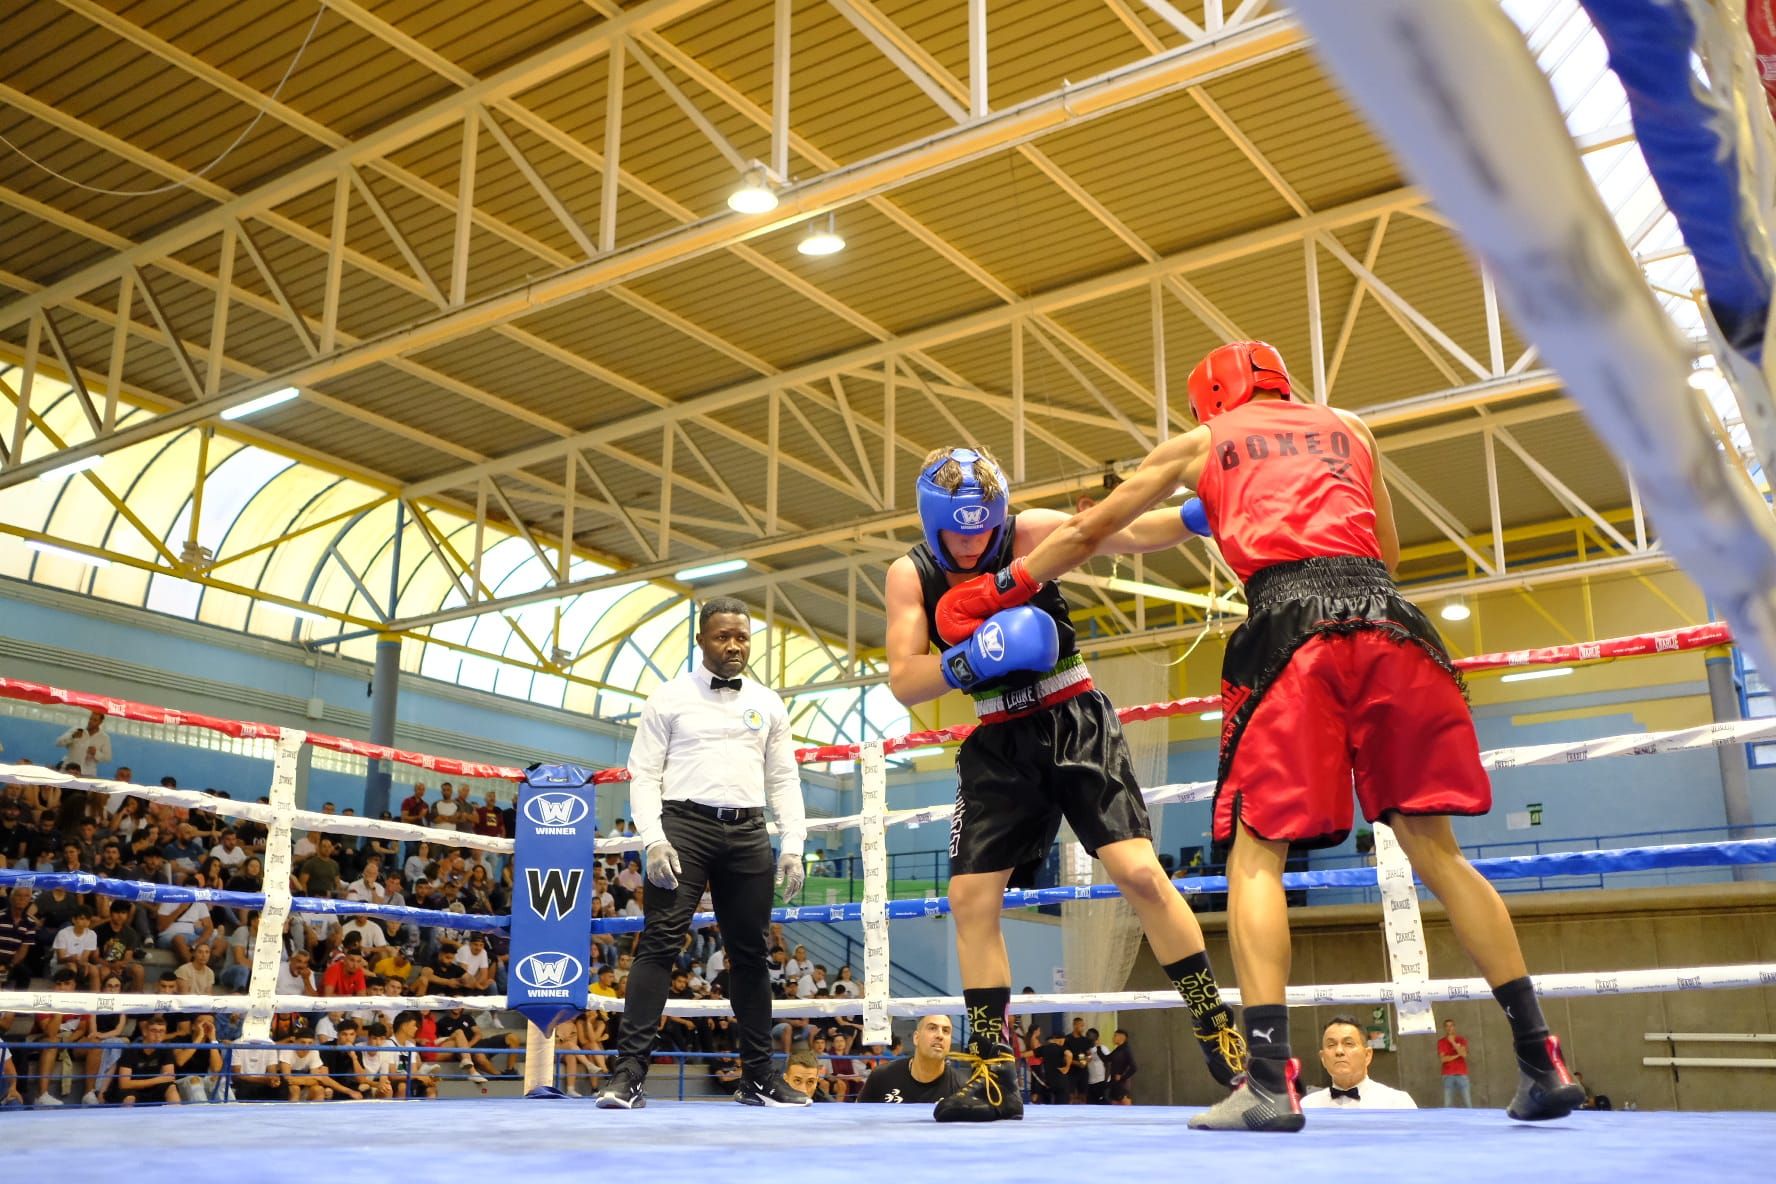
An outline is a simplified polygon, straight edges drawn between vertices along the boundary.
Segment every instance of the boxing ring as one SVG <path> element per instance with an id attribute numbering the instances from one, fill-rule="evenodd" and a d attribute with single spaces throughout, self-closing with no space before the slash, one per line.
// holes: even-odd
<path id="1" fill-rule="evenodd" d="M 588 1100 L 488 1098 L 350 1106 L 264 1103 L 153 1108 L 73 1108 L 5 1113 L 29 1164 L 37 1146 L 56 1171 L 123 1171 L 140 1180 L 172 1179 L 139 1157 L 146 1146 L 168 1153 L 200 1149 L 207 1167 L 237 1169 L 254 1180 L 309 1179 L 312 1166 L 261 1163 L 267 1141 L 300 1138 L 347 1150 L 366 1172 L 399 1171 L 414 1147 L 449 1129 L 453 1164 L 553 1176 L 585 1170 L 587 1153 L 647 1154 L 649 1166 L 706 1167 L 716 1155 L 734 1181 L 776 1176 L 786 1147 L 836 1157 L 863 1178 L 884 1179 L 929 1170 L 932 1161 L 1002 1179 L 1006 1144 L 983 1130 L 934 1125 L 923 1107 L 816 1106 L 812 1110 L 764 1111 L 707 1102 L 655 1103 L 642 1112 L 597 1111 Z M 522 771 L 0 679 L 0 695 L 273 741 L 275 756 L 269 804 L 62 774 L 34 766 L 0 765 L 0 781 L 123 793 L 268 825 L 266 893 L 146 885 L 83 873 L 0 871 L 0 887 L 57 887 L 153 903 L 192 900 L 262 910 L 262 915 L 355 914 L 467 931 L 503 932 L 511 919 L 291 896 L 285 889 L 295 828 L 436 843 L 510 855 L 514 841 L 293 808 L 294 768 L 304 744 L 394 761 L 446 775 L 520 779 Z M 1579 1113 L 1552 1128 L 1522 1129 L 1495 1112 L 1425 1111 L 1410 1114 L 1316 1112 L 1303 1137 L 1265 1141 L 1266 1163 L 1305 1168 L 1373 1146 L 1375 1138 L 1409 1134 L 1416 1147 L 1461 1149 L 1459 1168 L 1438 1167 L 1438 1179 L 1494 1178 L 1527 1154 L 1576 1176 L 1611 1161 L 1643 1171 L 1694 1166 L 1697 1147 L 1719 1149 L 1721 1169 L 1746 1168 L 1776 1153 L 1776 1116 L 1763 1114 Z M 862 902 L 778 907 L 772 919 L 787 925 L 862 922 L 865 940 L 862 998 L 777 1002 L 777 1017 L 862 1014 L 879 1033 L 892 1018 L 962 1011 L 960 998 L 889 996 L 890 922 L 944 914 L 943 898 L 886 899 L 886 828 L 944 821 L 950 806 L 888 811 L 884 754 L 961 740 L 967 726 L 854 745 L 799 750 L 802 762 L 858 761 L 864 810 L 852 816 L 809 820 L 810 830 L 861 832 L 866 886 Z M 1289 873 L 1285 885 L 1308 890 L 1376 886 L 1411 904 L 1384 911 L 1391 981 L 1291 987 L 1291 1006 L 1393 1004 L 1403 1031 L 1434 1002 L 1488 998 L 1479 978 L 1429 980 L 1410 871 L 1384 841 L 1375 866 Z M 1239 1139 L 1193 1137 L 1181 1145 L 1185 1108 L 1032 1107 L 1016 1130 L 1016 1148 L 1051 1167 L 1087 1167 L 1114 1145 L 1119 1166 L 1164 1170 L 1187 1148 L 1193 1163 L 1242 1154 Z M 265 1036 L 274 1013 L 341 1011 L 388 1005 L 389 999 L 275 995 L 282 926 L 261 924 L 247 994 L 204 997 L 0 991 L 0 1010 L 241 1012 L 245 1040 Z M 1581 851 L 1474 861 L 1491 880 L 1675 868 L 1732 867 L 1776 863 L 1776 838 Z M 1493 768 L 1644 757 L 1776 737 L 1776 720 L 1757 720 L 1491 751 L 1483 759 Z M 1546 997 L 1776 986 L 1776 963 L 1746 964 L 1536 975 Z M 1662 633 L 1460 659 L 1467 671 L 1632 659 L 1636 655 L 1709 650 L 1732 641 L 1725 626 L 1713 624 Z M 1012 1012 L 1169 1009 L 1183 1005 L 1174 991 L 1015 996 Z M 1116 897 L 1112 884 L 1007 890 L 1006 909 Z M 400 1008 L 503 1010 L 504 996 L 437 994 L 399 999 Z M 1218 699 L 1187 699 L 1120 710 L 1129 724 L 1215 709 Z M 1149 806 L 1206 799 L 1212 781 L 1146 789 Z M 533 1029 L 526 1084 L 547 1083 L 551 1049 Z M 725 1014 L 722 1000 L 669 1001 L 670 1015 Z M 1223 878 L 1198 876 L 1174 882 L 1186 894 L 1226 891 Z M 640 917 L 594 920 L 594 933 L 635 932 Z M 600 852 L 635 850 L 637 840 L 600 839 Z M 621 783 L 625 769 L 598 772 L 602 784 Z M 598 1007 L 619 1012 L 622 1000 L 599 1000 Z"/>
<path id="2" fill-rule="evenodd" d="M 924 1107 L 832 1105 L 792 1110 L 670 1102 L 631 1112 L 596 1111 L 589 1103 L 482 1100 L 373 1105 L 262 1104 L 103 1114 L 55 1113 L 0 1119 L 11 1146 L 6 1159 L 35 1179 L 172 1180 L 199 1169 L 215 1178 L 270 1184 L 312 1184 L 320 1170 L 332 1179 L 402 1179 L 415 1173 L 415 1159 L 449 1133 L 439 1159 L 464 1178 L 534 1182 L 591 1179 L 606 1173 L 661 1181 L 716 1180 L 731 1184 L 801 1179 L 818 1170 L 858 1181 L 987 1181 L 1097 1178 L 1176 1179 L 1314 1178 L 1359 1170 L 1372 1180 L 1467 1182 L 1537 1179 L 1576 1181 L 1713 1178 L 1729 1182 L 1765 1178 L 1776 1151 L 1776 1123 L 1764 1114 L 1579 1112 L 1556 1124 L 1511 1124 L 1495 1111 L 1316 1111 L 1304 1132 L 1284 1138 L 1194 1135 L 1183 1128 L 1188 1112 L 1168 1107 L 1032 1107 L 1015 1127 L 937 1125 Z"/>
<path id="3" fill-rule="evenodd" d="M 1767 1113 L 1579 1112 L 1560 1122 L 1526 1127 L 1491 1111 L 1316 1112 L 1301 1135 L 1257 1140 L 1186 1133 L 1180 1108 L 1032 1107 L 1017 1128 L 937 1126 L 922 1107 L 829 1106 L 777 1111 L 688 1102 L 623 1113 L 568 1099 L 490 1099 L 354 1106 L 265 1103 L 128 1110 L 75 1108 L 4 1114 L 5 1161 L 32 1173 L 157 1182 L 211 1171 L 247 1181 L 407 1175 L 435 1147 L 452 1168 L 540 1181 L 615 1169 L 677 1180 L 692 1172 L 740 1182 L 835 1170 L 859 1179 L 925 1180 L 941 1172 L 990 1180 L 1114 1171 L 1363 1170 L 1387 1179 L 1501 1180 L 1529 1174 L 1583 1179 L 1764 1178 L 1776 1156 L 1776 1116 Z M 1481 242 L 1516 318 L 1565 374 L 1670 530 L 1663 536 L 1768 670 L 1776 668 L 1776 533 L 1766 505 L 1725 476 L 1704 429 L 1672 411 L 1663 394 L 1682 387 L 1689 359 L 1634 271 L 1614 227 L 1573 189 L 1571 144 L 1544 94 L 1532 94 L 1507 116 L 1480 106 L 1523 97 L 1486 71 L 1535 70 L 1520 41 L 1478 52 L 1498 10 L 1483 0 L 1300 0 L 1301 17 L 1408 162 L 1433 173 L 1439 203 Z M 348 913 L 458 929 L 501 930 L 508 919 L 292 897 L 288 889 L 294 828 L 512 852 L 511 840 L 296 809 L 296 763 L 305 745 L 462 776 L 520 780 L 520 770 L 435 757 L 273 726 L 199 716 L 3 679 L 0 695 L 220 731 L 275 746 L 268 805 L 0 765 L 0 781 L 122 793 L 267 825 L 264 893 L 177 888 L 55 873 L 0 871 L 0 886 L 62 887 L 150 902 L 197 901 L 263 910 L 247 993 L 236 997 L 0 992 L 0 1009 L 118 1013 L 209 1010 L 243 1013 L 245 1039 L 265 1039 L 275 1013 L 357 1009 L 386 999 L 278 996 L 279 937 L 290 913 Z M 858 761 L 862 811 L 846 818 L 810 820 L 810 830 L 858 830 L 865 872 L 862 902 L 778 908 L 772 918 L 785 924 L 861 923 L 865 937 L 862 999 L 778 1002 L 778 1017 L 863 1013 L 866 1041 L 885 1032 L 892 1017 L 962 1010 L 959 998 L 892 998 L 888 988 L 890 922 L 944 913 L 943 899 L 887 899 L 886 828 L 942 821 L 951 808 L 887 809 L 886 754 L 961 739 L 966 727 L 797 754 L 802 761 Z M 1286 888 L 1379 887 L 1390 980 L 1290 987 L 1290 1005 L 1392 1004 L 1403 1032 L 1422 1031 L 1433 1001 L 1487 998 L 1480 979 L 1430 980 L 1412 875 L 1384 827 L 1377 826 L 1377 866 L 1288 874 Z M 1490 879 L 1776 863 L 1776 838 L 1477 860 Z M 1489 768 L 1647 757 L 1776 738 L 1776 719 L 1488 751 Z M 1545 996 L 1776 987 L 1776 962 L 1536 975 Z M 1466 669 L 1598 661 L 1730 644 L 1727 627 L 1713 626 L 1460 661 Z M 1182 1007 L 1173 991 L 1015 996 L 1013 1013 Z M 1749 421 L 1767 427 L 1769 355 L 1740 330 L 1721 343 L 1743 357 L 1730 368 Z M 1111 885 L 1008 891 L 1007 909 L 1116 896 Z M 435 995 L 400 1000 L 403 1008 L 503 1010 L 504 997 Z M 1579 261 L 1562 308 L 1530 291 L 1558 260 Z M 1121 710 L 1129 723 L 1219 708 L 1219 700 L 1192 699 Z M 1207 799 L 1212 782 L 1151 787 L 1149 806 Z M 1460 92 L 1424 63 L 1434 50 L 1463 46 Z M 1491 163 L 1535 177 L 1534 192 L 1500 191 Z M 672 1001 L 668 1015 L 725 1012 L 722 1001 Z M 1218 877 L 1177 880 L 1183 893 L 1225 891 Z M 595 933 L 636 930 L 640 919 L 596 921 Z M 602 840 L 598 851 L 634 850 L 637 841 Z"/>

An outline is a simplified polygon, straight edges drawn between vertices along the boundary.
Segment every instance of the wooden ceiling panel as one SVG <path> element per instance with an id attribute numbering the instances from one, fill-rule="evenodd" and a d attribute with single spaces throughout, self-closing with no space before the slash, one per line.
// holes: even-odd
<path id="1" fill-rule="evenodd" d="M 685 397 L 757 376 L 755 372 L 610 296 L 598 294 L 518 320 L 520 326 L 672 398 Z"/>
<path id="2" fill-rule="evenodd" d="M 204 0 L 2 0 L 0 133 L 49 167 L 99 189 L 161 189 L 170 171 L 205 168 L 256 117 L 258 106 L 200 76 L 181 53 L 268 96 L 320 11 L 318 30 L 271 112 L 198 184 L 120 197 L 59 181 L 12 151 L 0 156 L 0 285 L 47 284 L 110 259 L 120 245 L 205 220 L 176 254 L 137 260 L 202 375 L 216 296 L 188 274 L 215 268 L 221 239 L 217 200 L 302 171 L 272 212 L 246 205 L 243 219 L 291 301 L 313 327 L 324 317 L 338 168 L 325 153 L 435 104 L 451 104 L 425 134 L 382 155 L 350 154 L 401 240 L 352 185 L 337 325 L 352 341 L 388 337 L 446 314 L 462 324 L 411 358 L 318 378 L 309 398 L 252 421 L 294 450 L 415 482 L 555 440 L 559 430 L 622 429 L 659 405 L 723 392 L 779 369 L 813 367 L 817 376 L 781 398 L 779 514 L 794 530 L 842 528 L 876 511 L 868 486 L 890 466 L 902 508 L 924 450 L 961 435 L 1013 456 L 1011 318 L 1024 316 L 1025 483 L 1136 459 L 1142 447 L 1102 404 L 1151 434 L 1161 387 L 1179 429 L 1190 368 L 1229 332 L 1272 340 L 1305 385 L 1313 373 L 1306 254 L 1295 241 L 1186 271 L 1160 284 L 1164 336 L 1157 357 L 1148 262 L 1270 228 L 1285 238 L 1299 215 L 1378 195 L 1408 195 L 1399 168 L 1305 51 L 1219 73 L 1202 91 L 1170 90 L 1098 118 L 1064 123 L 1032 142 L 1059 177 L 1013 145 L 934 170 L 925 138 L 953 131 L 969 80 L 968 7 L 953 0 L 851 0 L 904 44 L 948 98 L 936 100 L 829 0 L 794 0 L 789 125 L 813 150 L 789 153 L 789 182 L 806 194 L 825 163 L 918 154 L 911 177 L 839 199 L 832 220 L 848 247 L 830 258 L 803 257 L 796 244 L 827 208 L 793 192 L 776 225 L 735 244 L 654 259 L 618 286 L 580 293 L 499 329 L 475 305 L 602 258 L 579 244 L 601 237 L 610 57 L 601 52 L 486 108 L 573 222 L 570 228 L 486 129 L 478 129 L 465 310 L 440 310 L 408 255 L 445 294 L 452 290 L 464 117 L 482 119 L 457 75 L 483 80 L 599 26 L 607 0 L 354 0 L 362 12 Z M 737 169 L 634 55 L 646 54 L 744 161 L 772 159 L 774 5 L 748 0 L 685 3 L 660 30 L 634 29 L 626 58 L 615 261 L 669 234 L 720 231 Z M 1183 39 L 1145 5 L 1106 0 L 994 0 L 988 12 L 990 106 L 996 111 L 1126 65 Z M 1462 360 L 1395 315 L 1326 249 L 1318 250 L 1319 312 L 1336 405 L 1369 408 L 1475 381 Z M 674 451 L 675 560 L 733 547 L 751 534 L 697 454 L 750 506 L 766 501 L 769 398 L 751 397 L 686 421 Z M 1493 353 L 1478 273 L 1458 239 L 1434 219 L 1389 214 L 1374 273 L 1464 353 L 1487 365 Z M 309 356 L 244 248 L 235 254 L 223 389 L 302 365 Z M 1621 472 L 1576 415 L 1520 424 L 1516 436 L 1583 499 L 1614 508 L 1627 496 Z M 1490 514 L 1477 435 L 1406 449 L 1401 469 L 1476 530 Z M 662 431 L 657 422 L 585 453 L 652 540 L 661 495 Z M 84 300 L 55 310 L 70 351 L 93 374 L 106 370 L 118 272 L 101 266 Z M 192 399 L 190 384 L 139 298 L 124 377 L 170 405 Z M 559 503 L 527 484 L 561 482 L 566 462 L 556 454 L 499 479 L 535 530 L 560 528 Z M 1509 524 L 1566 515 L 1558 500 L 1501 450 Z M 628 562 L 647 558 L 624 525 L 588 510 L 577 538 Z M 897 382 L 895 443 L 882 439 L 884 352 L 921 377 Z M 1375 221 L 1327 232 L 1354 258 L 1366 256 Z M 844 608 L 805 590 L 815 624 L 843 629 Z M 1157 556 L 1147 570 L 1194 584 L 1201 579 L 1180 556 Z M 1410 506 L 1400 513 L 1409 541 L 1432 541 L 1436 527 Z M 760 565 L 827 561 L 846 548 L 816 547 Z M 8 359 L 23 355 L 24 323 L 0 331 Z M 1509 366 L 1525 347 L 1507 324 L 1499 350 Z M 940 344 L 877 341 L 936 329 Z M 130 151 L 163 157 L 163 169 L 130 161 Z M 954 381 L 977 395 L 925 394 Z M 843 595 L 844 572 L 814 582 Z M 1201 0 L 1179 0 L 1179 10 L 1202 20 Z M 1063 308 L 1045 298 L 1078 284 Z"/>

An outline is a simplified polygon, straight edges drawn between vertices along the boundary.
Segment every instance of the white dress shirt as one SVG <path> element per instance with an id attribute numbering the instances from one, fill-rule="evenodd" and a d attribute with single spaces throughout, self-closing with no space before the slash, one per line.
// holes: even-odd
<path id="1" fill-rule="evenodd" d="M 1318 1108 L 1354 1108 L 1384 1110 L 1418 1109 L 1416 1103 L 1410 1095 L 1403 1091 L 1365 1077 L 1353 1087 L 1359 1095 L 1355 1100 L 1345 1097 L 1333 1098 L 1329 1088 L 1316 1089 L 1302 1097 L 1300 1104 L 1303 1109 Z"/>
<path id="2" fill-rule="evenodd" d="M 644 846 L 665 840 L 661 819 L 663 802 L 688 801 L 716 807 L 760 808 L 768 803 L 783 854 L 802 854 L 806 827 L 801 787 L 787 711 L 779 695 L 743 675 L 740 690 L 711 689 L 712 674 L 702 663 L 662 685 L 650 695 L 641 712 L 629 758 L 631 812 Z"/>
<path id="3" fill-rule="evenodd" d="M 71 728 L 59 736 L 55 742 L 56 746 L 67 749 L 67 759 L 80 765 L 82 774 L 89 777 L 98 776 L 102 766 L 111 764 L 113 759 L 109 734 L 99 730 L 86 733 L 77 739 L 74 735 L 74 731 L 84 731 L 84 728 Z"/>

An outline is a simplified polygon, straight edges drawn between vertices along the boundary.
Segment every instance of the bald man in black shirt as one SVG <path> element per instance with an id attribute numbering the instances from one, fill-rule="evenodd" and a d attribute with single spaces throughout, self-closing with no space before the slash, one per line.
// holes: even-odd
<path id="1" fill-rule="evenodd" d="M 913 1037 L 913 1052 L 911 1056 L 880 1065 L 870 1072 L 858 1097 L 858 1101 L 896 1103 L 919 1102 L 934 1103 L 961 1088 L 967 1075 L 947 1060 L 951 1045 L 953 1025 L 950 1016 L 933 1014 L 921 1017 Z"/>

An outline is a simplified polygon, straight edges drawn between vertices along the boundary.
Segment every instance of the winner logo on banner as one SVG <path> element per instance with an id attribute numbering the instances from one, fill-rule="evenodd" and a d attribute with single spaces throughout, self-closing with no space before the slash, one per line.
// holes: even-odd
<path id="1" fill-rule="evenodd" d="M 589 991 L 588 957 L 592 909 L 590 885 L 595 852 L 595 800 L 590 771 L 571 765 L 538 765 L 531 768 L 519 789 L 514 858 L 515 897 L 512 912 L 508 1005 L 548 1034 L 558 1022 L 586 1009 Z"/>

